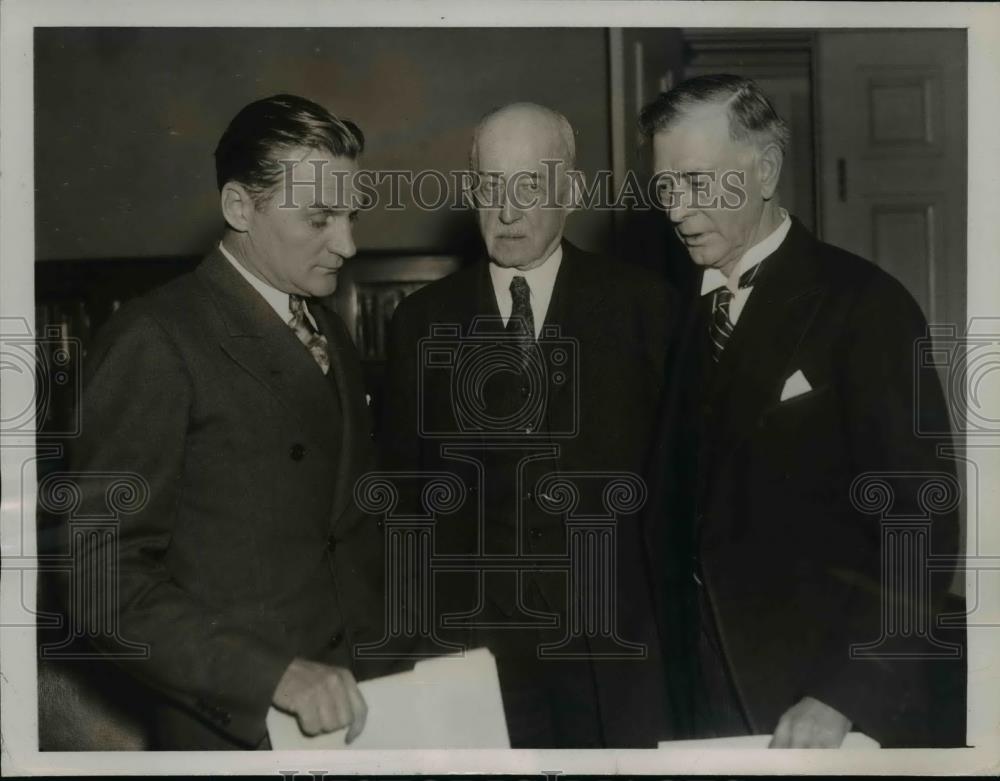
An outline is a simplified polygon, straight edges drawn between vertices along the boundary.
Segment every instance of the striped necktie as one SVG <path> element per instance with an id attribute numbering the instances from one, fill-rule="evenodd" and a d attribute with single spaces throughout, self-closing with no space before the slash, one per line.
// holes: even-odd
<path id="1" fill-rule="evenodd" d="M 329 346 L 326 337 L 316 331 L 308 317 L 302 297 L 289 294 L 289 307 L 292 316 L 288 323 L 300 341 L 308 350 L 310 354 L 325 375 L 329 372 L 330 365 Z"/>
<path id="2" fill-rule="evenodd" d="M 732 334 L 734 326 L 729 314 L 730 306 L 734 297 L 733 293 L 727 285 L 719 288 L 714 292 L 710 334 L 713 361 L 717 363 L 720 361 L 722 352 Z M 740 276 L 738 287 L 742 289 L 752 286 L 762 263 L 759 263 Z"/>

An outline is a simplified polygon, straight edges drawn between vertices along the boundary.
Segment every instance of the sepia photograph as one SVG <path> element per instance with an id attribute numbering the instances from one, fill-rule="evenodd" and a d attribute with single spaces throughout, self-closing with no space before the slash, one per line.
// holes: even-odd
<path id="1" fill-rule="evenodd" d="M 995 487 L 1000 477 L 999 145 L 1000 13 L 992 4 L 775 2 L 239 3 L 7 2 L 3 2 L 0 101 L 0 368 L 3 439 L 2 749 L 5 775 L 162 773 L 615 775 L 995 773 L 1000 765 L 1000 544 Z"/>

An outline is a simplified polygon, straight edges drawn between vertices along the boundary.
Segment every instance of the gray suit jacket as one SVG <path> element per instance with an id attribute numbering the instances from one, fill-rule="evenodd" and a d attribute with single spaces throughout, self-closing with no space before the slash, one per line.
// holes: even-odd
<path id="1" fill-rule="evenodd" d="M 216 249 L 197 269 L 135 301 L 114 316 L 87 357 L 81 435 L 71 453 L 81 490 L 80 514 L 106 513 L 110 486 L 124 474 L 142 486 L 135 502 L 119 513 L 115 539 L 95 538 L 76 552 L 79 578 L 117 580 L 117 593 L 107 599 L 76 602 L 74 613 L 93 627 L 113 625 L 122 640 L 148 645 L 148 658 L 123 661 L 124 666 L 179 706 L 160 728 L 159 741 L 167 749 L 257 746 L 265 734 L 264 719 L 280 676 L 295 655 L 350 666 L 350 645 L 381 636 L 368 620 L 381 616 L 381 526 L 353 503 L 353 483 L 373 462 L 373 446 L 359 360 L 341 320 L 317 305 L 309 305 L 331 347 L 332 367 L 325 377 L 291 330 Z M 110 655 L 120 646 L 107 635 L 99 644 Z"/>

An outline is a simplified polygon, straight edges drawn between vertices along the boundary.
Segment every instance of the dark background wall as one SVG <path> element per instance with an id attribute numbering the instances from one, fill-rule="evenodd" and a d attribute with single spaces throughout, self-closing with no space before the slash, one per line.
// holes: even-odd
<path id="1" fill-rule="evenodd" d="M 533 100 L 563 111 L 577 130 L 578 166 L 589 175 L 610 165 L 607 31 L 603 29 L 244 29 L 44 28 L 36 30 L 35 97 L 36 255 L 38 259 L 121 258 L 202 254 L 220 229 L 212 151 L 228 120 L 247 102 L 279 92 L 299 93 L 360 124 L 368 139 L 364 167 L 450 170 L 466 168 L 471 132 L 480 117 L 495 106 L 517 100 Z M 389 213 L 380 208 L 362 215 L 356 237 L 362 250 L 454 252 L 466 249 L 477 240 L 469 213 L 445 209 L 432 212 L 411 208 Z M 572 215 L 567 236 L 589 249 L 608 249 L 611 242 L 611 213 L 597 211 Z"/>

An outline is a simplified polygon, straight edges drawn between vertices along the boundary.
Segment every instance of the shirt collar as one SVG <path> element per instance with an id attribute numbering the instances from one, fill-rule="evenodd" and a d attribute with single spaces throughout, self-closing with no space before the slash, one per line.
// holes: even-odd
<path id="1" fill-rule="evenodd" d="M 791 220 L 787 211 L 781 208 L 782 221 L 777 228 L 761 241 L 749 248 L 739 260 L 731 276 L 727 278 L 721 271 L 715 268 L 706 268 L 703 275 L 701 289 L 701 296 L 710 293 L 726 285 L 735 293 L 738 286 L 738 281 L 742 275 L 760 263 L 779 248 L 786 236 L 791 226 Z"/>
<path id="2" fill-rule="evenodd" d="M 493 262 L 489 262 L 489 270 L 495 291 L 504 291 L 508 296 L 511 281 L 516 276 L 524 276 L 533 295 L 541 295 L 544 290 L 550 294 L 554 286 L 556 277 L 563 257 L 563 251 L 560 243 L 543 263 L 532 269 L 525 271 L 509 267 L 502 267 Z"/>
<path id="3" fill-rule="evenodd" d="M 291 318 L 291 313 L 289 303 L 289 294 L 279 290 L 251 273 L 230 253 L 220 240 L 219 247 L 220 251 L 250 285 L 259 293 L 286 324 Z"/>

